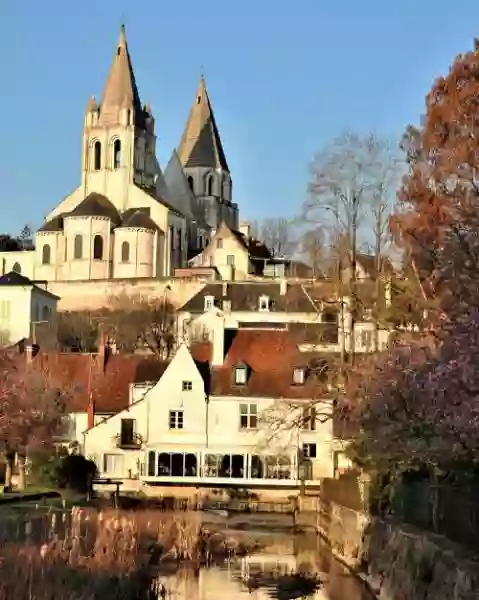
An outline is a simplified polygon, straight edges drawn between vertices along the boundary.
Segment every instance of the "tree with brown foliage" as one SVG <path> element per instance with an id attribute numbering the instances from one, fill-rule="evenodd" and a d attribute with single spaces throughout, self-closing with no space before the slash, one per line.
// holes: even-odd
<path id="1" fill-rule="evenodd" d="M 475 49 L 456 58 L 447 76 L 438 78 L 426 99 L 426 112 L 422 127 L 408 129 L 403 141 L 409 165 L 409 171 L 400 193 L 402 211 L 394 216 L 392 223 L 397 239 L 406 247 L 413 258 L 422 280 L 426 280 L 441 301 L 442 315 L 455 318 L 468 313 L 476 306 L 479 289 L 479 269 L 477 259 L 479 248 L 479 179 L 478 175 L 479 151 L 477 140 L 479 133 L 479 43 L 475 42 Z"/>
<path id="2" fill-rule="evenodd" d="M 27 362 L 24 356 L 3 351 L 0 355 L 0 441 L 6 461 L 6 487 L 11 486 L 12 461 L 17 455 L 19 470 L 19 487 L 23 489 L 25 482 L 25 459 L 31 453 L 53 447 L 56 435 L 60 433 L 65 412 L 68 389 L 60 386 L 53 373 L 38 361 Z"/>
<path id="3" fill-rule="evenodd" d="M 98 320 L 107 336 L 112 340 L 120 351 L 133 352 L 143 348 L 157 356 L 161 361 L 169 358 L 175 346 L 177 322 L 176 312 L 173 306 L 165 296 L 159 299 L 149 299 L 140 295 L 131 296 L 125 294 L 110 299 L 109 308 L 98 315 Z"/>

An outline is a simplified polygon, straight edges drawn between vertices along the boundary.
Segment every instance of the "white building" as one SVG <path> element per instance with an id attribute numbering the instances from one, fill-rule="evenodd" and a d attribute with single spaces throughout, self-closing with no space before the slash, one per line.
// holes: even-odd
<path id="1" fill-rule="evenodd" d="M 0 277 L 0 345 L 15 344 L 23 340 L 34 340 L 36 336 L 36 328 L 45 324 L 54 323 L 56 318 L 58 297 L 47 290 L 40 282 L 34 283 L 26 277 L 16 272 L 12 271 Z"/>
<path id="2" fill-rule="evenodd" d="M 232 183 L 204 80 L 201 79 L 180 144 L 163 172 L 156 157 L 157 132 L 151 106 L 141 103 L 126 39 L 125 31 L 122 27 L 101 100 L 89 99 L 84 117 L 81 151 L 81 179 L 78 186 L 50 211 L 35 237 L 35 249 L 0 253 L 4 269 L 13 269 L 31 279 L 52 282 L 96 281 L 132 279 L 156 279 L 172 275 L 175 269 L 186 265 L 189 250 L 200 251 L 206 243 L 211 227 L 217 227 L 219 217 L 236 227 L 238 208 L 232 201 Z"/>
<path id="3" fill-rule="evenodd" d="M 84 434 L 84 453 L 95 460 L 102 477 L 123 479 L 125 484 L 144 490 L 160 485 L 220 486 L 298 488 L 302 479 L 315 484 L 323 477 L 333 475 L 335 460 L 332 433 L 332 419 L 316 419 L 316 411 L 333 411 L 323 378 L 326 361 L 318 370 L 318 356 L 310 353 L 302 354 L 288 331 L 226 330 L 223 319 L 217 318 L 213 344 L 199 345 L 190 352 L 183 344 L 157 381 L 131 384 L 128 407 L 96 425 L 90 414 L 90 427 Z"/>

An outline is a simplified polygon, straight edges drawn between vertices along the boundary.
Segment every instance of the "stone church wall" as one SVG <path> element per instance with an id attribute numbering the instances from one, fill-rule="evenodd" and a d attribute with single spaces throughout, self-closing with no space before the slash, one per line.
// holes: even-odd
<path id="1" fill-rule="evenodd" d="M 206 281 L 197 278 L 185 279 L 170 279 L 154 280 L 148 279 L 100 280 L 90 280 L 71 282 L 49 282 L 48 290 L 59 296 L 58 311 L 68 311 L 97 310 L 107 307 L 110 298 L 120 296 L 125 294 L 132 297 L 139 295 L 145 298 L 157 299 L 165 297 L 175 306 L 181 306 L 205 286 Z"/>

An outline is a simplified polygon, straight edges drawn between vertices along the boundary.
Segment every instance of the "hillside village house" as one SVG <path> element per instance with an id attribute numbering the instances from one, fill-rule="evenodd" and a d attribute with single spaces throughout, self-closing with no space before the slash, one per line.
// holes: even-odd
<path id="1" fill-rule="evenodd" d="M 218 318 L 214 343 L 194 345 L 191 351 L 183 344 L 168 364 L 141 357 L 113 356 L 107 359 L 100 392 L 89 402 L 89 394 L 79 394 L 83 399 L 72 419 L 73 431 L 85 454 L 95 460 L 101 476 L 125 480 L 123 489 L 145 489 L 155 485 L 176 483 L 248 486 L 270 485 L 276 487 L 296 488 L 304 478 L 313 483 L 333 474 L 335 461 L 331 419 L 316 418 L 314 403 L 330 413 L 333 407 L 323 377 L 335 358 L 331 355 L 328 360 L 318 353 L 302 353 L 288 331 L 242 330 L 232 331 L 224 328 L 224 319 Z M 83 365 L 81 381 L 85 387 L 90 376 Z M 67 361 L 75 361 L 74 355 L 64 356 Z"/>
<path id="2" fill-rule="evenodd" d="M 0 276 L 0 346 L 16 344 L 25 340 L 32 341 L 37 337 L 38 331 L 45 323 L 54 325 L 57 312 L 58 297 L 47 290 L 45 284 L 40 282 L 33 283 L 29 278 L 13 271 Z"/>
<path id="3" fill-rule="evenodd" d="M 157 129 L 150 104 L 141 102 L 125 34 L 122 26 L 100 102 L 91 97 L 86 107 L 81 148 L 81 180 L 75 190 L 66 196 L 47 216 L 44 223 L 35 234 L 35 249 L 0 253 L 4 271 L 14 270 L 32 279 L 53 282 L 96 281 L 132 279 L 157 279 L 172 275 L 175 268 L 185 266 L 189 251 L 199 252 L 205 246 L 211 228 L 217 228 L 222 221 L 235 229 L 238 224 L 238 208 L 232 199 L 232 181 L 203 76 L 200 81 L 180 143 L 163 172 L 156 156 Z"/>
<path id="4" fill-rule="evenodd" d="M 349 297 L 338 298 L 335 284 L 329 281 L 318 282 L 314 284 L 291 282 L 284 279 L 276 282 L 222 282 L 208 283 L 178 310 L 178 330 L 180 340 L 187 342 L 212 340 L 214 325 L 219 314 L 225 319 L 226 327 L 233 329 L 257 328 L 284 329 L 293 332 L 303 349 L 331 352 L 351 351 L 351 330 L 352 326 L 351 301 Z M 362 278 L 359 289 L 362 295 L 362 309 L 355 323 L 354 352 L 361 353 L 372 351 L 375 325 L 371 318 L 371 307 L 374 302 L 375 285 L 373 280 L 368 279 L 366 272 L 361 272 Z M 384 326 L 379 332 L 379 343 L 382 348 L 387 344 L 390 333 Z M 391 299 L 386 293 L 379 301 L 389 307 Z"/>

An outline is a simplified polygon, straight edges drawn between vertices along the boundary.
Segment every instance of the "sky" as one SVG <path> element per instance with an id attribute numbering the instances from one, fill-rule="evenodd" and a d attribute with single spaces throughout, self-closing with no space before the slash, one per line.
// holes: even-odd
<path id="1" fill-rule="evenodd" d="M 437 76 L 446 73 L 455 56 L 472 48 L 474 36 L 479 36 L 479 0 L 406 0 L 391 2 L 376 0 L 244 0 L 240 2 L 212 0 L 141 1 L 111 0 L 84 0 L 75 3 L 56 0 L 0 0 L 0 172 L 1 232 L 17 234 L 26 222 L 36 229 L 48 213 L 79 184 L 81 135 L 85 105 L 92 94 L 99 98 L 114 52 L 121 22 L 126 24 L 127 38 L 142 102 L 151 104 L 156 123 L 158 157 L 163 168 L 179 141 L 203 69 L 233 179 L 234 201 L 239 204 L 241 220 L 295 215 L 305 197 L 311 158 L 344 131 L 373 132 L 397 142 L 408 123 L 419 123 L 426 95 Z"/>

